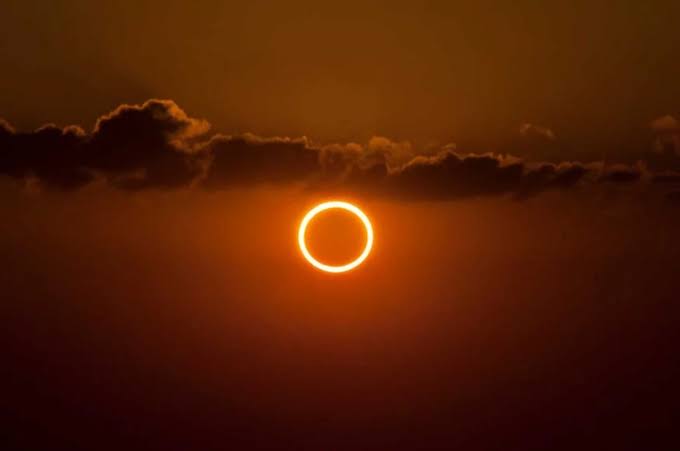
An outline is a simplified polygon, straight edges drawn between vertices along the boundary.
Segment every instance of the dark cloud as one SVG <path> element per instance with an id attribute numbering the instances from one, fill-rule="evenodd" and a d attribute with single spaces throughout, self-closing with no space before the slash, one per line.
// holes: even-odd
<path id="1" fill-rule="evenodd" d="M 461 157 L 451 152 L 444 152 L 432 158 L 416 158 L 401 169 L 391 174 L 388 179 L 388 187 L 389 191 L 403 197 L 410 198 L 445 199 L 484 195 L 502 194 L 513 190 L 521 183 L 523 172 L 523 164 L 516 162 L 505 164 L 498 158 L 490 155 Z"/>
<path id="2" fill-rule="evenodd" d="M 554 190 L 559 190 L 571 188 L 584 178 L 589 171 L 586 167 L 579 163 L 564 162 L 559 164 L 546 163 L 542 163 L 535 167 L 529 168 L 515 193 L 516 198 L 521 199 L 530 197 L 545 191 Z"/>
<path id="3" fill-rule="evenodd" d="M 557 160 L 564 155 L 569 153 L 565 151 L 563 143 L 557 137 L 556 133 L 550 128 L 543 126 L 530 123 L 523 123 L 519 127 L 507 140 L 497 146 L 499 152 L 516 155 L 535 160 Z"/>
<path id="4" fill-rule="evenodd" d="M 209 127 L 208 122 L 188 117 L 173 101 L 151 100 L 140 106 L 124 105 L 98 120 L 88 144 L 91 150 L 87 160 L 89 166 L 112 176 L 114 183 L 126 187 L 159 187 L 164 188 L 181 186 L 189 183 L 200 173 L 200 167 L 195 161 L 189 141 L 205 133 Z"/>
<path id="5" fill-rule="evenodd" d="M 9 127 L 3 127 L 0 136 L 0 172 L 13 177 L 19 178 L 36 177 L 46 185 L 62 189 L 73 189 L 92 181 L 93 175 L 88 169 L 85 163 L 87 152 L 85 144 L 84 134 L 81 129 L 74 127 L 59 128 L 53 125 L 46 125 L 31 133 L 16 133 Z"/>
<path id="6" fill-rule="evenodd" d="M 19 178 L 37 177 L 43 184 L 63 189 L 74 189 L 91 182 L 98 173 L 104 176 L 114 185 L 125 188 L 159 187 L 164 188 L 180 186 L 189 183 L 200 171 L 187 141 L 207 131 L 208 126 L 206 122 L 190 118 L 171 101 L 151 100 L 142 105 L 136 106 L 124 105 L 98 120 L 92 133 L 88 135 L 78 127 L 71 126 L 63 128 L 48 125 L 29 133 L 14 132 L 5 122 L 0 135 L 0 173 Z"/>
<path id="7" fill-rule="evenodd" d="M 669 184 L 674 183 L 680 184 L 680 173 L 667 171 L 653 175 L 652 180 L 653 184 L 654 183 L 664 184 L 669 183 Z"/>
<path id="8" fill-rule="evenodd" d="M 0 118 L 0 139 L 5 136 L 6 136 L 15 132 L 13 128 L 7 121 L 2 118 Z"/>
<path id="9" fill-rule="evenodd" d="M 680 143 L 679 139 L 680 129 L 680 121 L 673 116 L 669 115 L 666 115 L 655 119 L 651 122 L 650 126 L 654 133 L 656 138 L 655 143 L 655 150 L 660 151 L 668 149 L 679 154 L 680 150 Z"/>
<path id="10" fill-rule="evenodd" d="M 385 165 L 375 165 L 365 169 L 355 168 L 342 184 L 358 191 L 368 191 L 404 200 L 452 200 L 469 197 L 511 195 L 518 199 L 527 198 L 545 191 L 571 188 L 584 178 L 591 171 L 584 166 L 576 163 L 563 163 L 559 164 L 545 163 L 529 165 L 519 159 L 490 154 L 484 155 L 462 155 L 449 151 L 443 151 L 433 157 L 417 157 L 402 167 L 392 171 Z"/>
<path id="11" fill-rule="evenodd" d="M 224 187 L 263 183 L 280 183 L 304 181 L 320 171 L 320 153 L 318 149 L 311 147 L 306 139 L 274 138 L 263 138 L 248 134 L 240 137 L 216 136 L 209 140 L 202 148 L 210 158 L 209 170 L 203 183 L 210 187 Z"/>
<path id="12" fill-rule="evenodd" d="M 632 166 L 617 165 L 603 170 L 599 180 L 603 182 L 620 183 L 630 183 L 637 182 L 642 177 L 642 171 L 639 167 Z"/>
<path id="13" fill-rule="evenodd" d="M 599 182 L 629 184 L 649 180 L 657 184 L 677 181 L 672 164 L 664 167 L 665 171 L 647 172 L 645 164 L 557 162 L 528 162 L 509 155 L 458 153 L 454 145 L 426 149 L 429 155 L 419 155 L 409 142 L 395 142 L 383 137 L 374 137 L 365 145 L 353 143 L 317 145 L 304 138 L 273 137 L 266 138 L 248 134 L 238 136 L 206 135 L 209 125 L 206 121 L 190 117 L 170 100 L 150 100 L 140 105 L 123 105 L 98 119 L 90 134 L 75 125 L 63 128 L 48 125 L 29 133 L 15 131 L 6 121 L 0 119 L 0 173 L 18 179 L 36 179 L 44 186 L 66 190 L 75 189 L 101 178 L 122 189 L 171 188 L 194 185 L 215 189 L 262 184 L 302 183 L 310 189 L 330 191 L 350 191 L 407 200 L 449 200 L 470 197 L 508 195 L 521 200 L 546 191 L 570 189 L 580 184 Z M 544 147 L 556 141 L 555 132 L 545 127 L 524 123 L 518 132 L 525 145 L 534 141 Z M 677 136 L 678 122 L 670 116 L 655 121 L 651 126 L 658 139 Z M 651 157 L 678 159 L 677 155 L 668 149 L 668 153 L 652 152 Z"/>
<path id="14" fill-rule="evenodd" d="M 676 170 L 680 169 L 680 122 L 674 116 L 666 115 L 655 119 L 651 122 L 650 127 L 653 133 L 653 145 L 649 153 L 645 157 L 651 168 L 660 170 L 667 169 L 671 169 Z"/>

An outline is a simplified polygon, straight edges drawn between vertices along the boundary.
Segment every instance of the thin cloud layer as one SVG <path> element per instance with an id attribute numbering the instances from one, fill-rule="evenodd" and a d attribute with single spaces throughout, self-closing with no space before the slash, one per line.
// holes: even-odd
<path id="1" fill-rule="evenodd" d="M 661 170 L 649 172 L 644 164 L 624 164 L 596 162 L 527 162 L 508 155 L 458 153 L 453 145 L 428 150 L 428 155 L 419 155 L 409 142 L 395 142 L 383 137 L 374 137 L 365 146 L 356 143 L 316 145 L 306 138 L 212 135 L 207 135 L 210 125 L 204 120 L 190 117 L 172 101 L 152 99 L 140 105 L 122 105 L 98 119 L 92 131 L 88 133 L 76 125 L 63 128 L 47 125 L 28 133 L 15 131 L 7 121 L 0 119 L 0 174 L 22 180 L 36 179 L 44 187 L 65 190 L 75 190 L 101 178 L 119 189 L 168 189 L 190 186 L 217 189 L 264 184 L 301 184 L 309 189 L 349 191 L 409 200 L 449 200 L 470 197 L 507 195 L 521 199 L 551 190 L 563 190 L 600 183 L 630 184 L 651 181 L 655 184 L 675 184 L 677 177 L 672 162 Z M 677 134 L 677 121 L 670 116 L 657 119 L 651 125 L 657 140 L 666 142 Z M 553 142 L 557 138 L 552 130 L 525 123 L 520 130 L 522 135 Z"/>

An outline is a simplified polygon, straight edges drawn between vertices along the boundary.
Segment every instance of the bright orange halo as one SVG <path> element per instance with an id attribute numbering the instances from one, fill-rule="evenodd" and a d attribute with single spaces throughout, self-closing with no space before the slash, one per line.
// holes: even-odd
<path id="1" fill-rule="evenodd" d="M 310 210 L 301 221 L 298 232 L 298 244 L 303 255 L 308 262 L 320 270 L 333 273 L 340 273 L 348 271 L 357 267 L 366 259 L 372 249 L 373 241 L 373 230 L 369 219 L 364 212 L 354 205 L 347 202 L 339 201 L 328 201 L 320 204 Z M 361 220 L 365 228 L 367 237 L 365 246 L 361 254 L 353 261 L 344 265 L 335 266 L 324 264 L 313 257 L 307 248 L 305 240 L 306 229 L 310 221 L 318 214 L 328 209 L 342 209 L 354 214 Z"/>

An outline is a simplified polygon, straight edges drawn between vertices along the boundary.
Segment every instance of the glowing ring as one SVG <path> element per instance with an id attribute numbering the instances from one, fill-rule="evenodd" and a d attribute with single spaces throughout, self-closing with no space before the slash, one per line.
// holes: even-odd
<path id="1" fill-rule="evenodd" d="M 298 243 L 301 251 L 308 262 L 320 270 L 333 273 L 340 273 L 348 271 L 355 268 L 359 265 L 366 259 L 370 252 L 373 244 L 373 230 L 369 218 L 357 207 L 349 203 L 341 201 L 328 201 L 320 204 L 313 208 L 305 215 L 300 224 L 298 234 Z M 357 216 L 362 222 L 366 231 L 366 244 L 361 254 L 354 260 L 348 264 L 337 266 L 328 265 L 320 262 L 313 257 L 307 248 L 305 240 L 306 229 L 311 220 L 318 214 L 328 209 L 340 209 L 348 211 Z"/>

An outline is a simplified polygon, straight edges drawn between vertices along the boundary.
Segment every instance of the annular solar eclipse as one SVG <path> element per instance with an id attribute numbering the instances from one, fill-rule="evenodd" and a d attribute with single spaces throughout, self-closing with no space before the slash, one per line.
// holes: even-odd
<path id="1" fill-rule="evenodd" d="M 300 250 L 307 261 L 312 265 L 320 270 L 331 273 L 341 273 L 349 271 L 361 265 L 370 253 L 373 245 L 373 229 L 370 221 L 366 214 L 356 206 L 350 203 L 342 201 L 329 201 L 317 205 L 306 213 L 300 224 L 298 232 L 298 242 Z M 363 224 L 366 232 L 366 240 L 365 245 L 361 253 L 357 258 L 350 262 L 342 265 L 329 265 L 321 262 L 314 257 L 309 251 L 306 244 L 306 232 L 309 224 L 315 216 L 329 209 L 339 209 L 347 211 L 353 214 L 359 218 Z"/>

